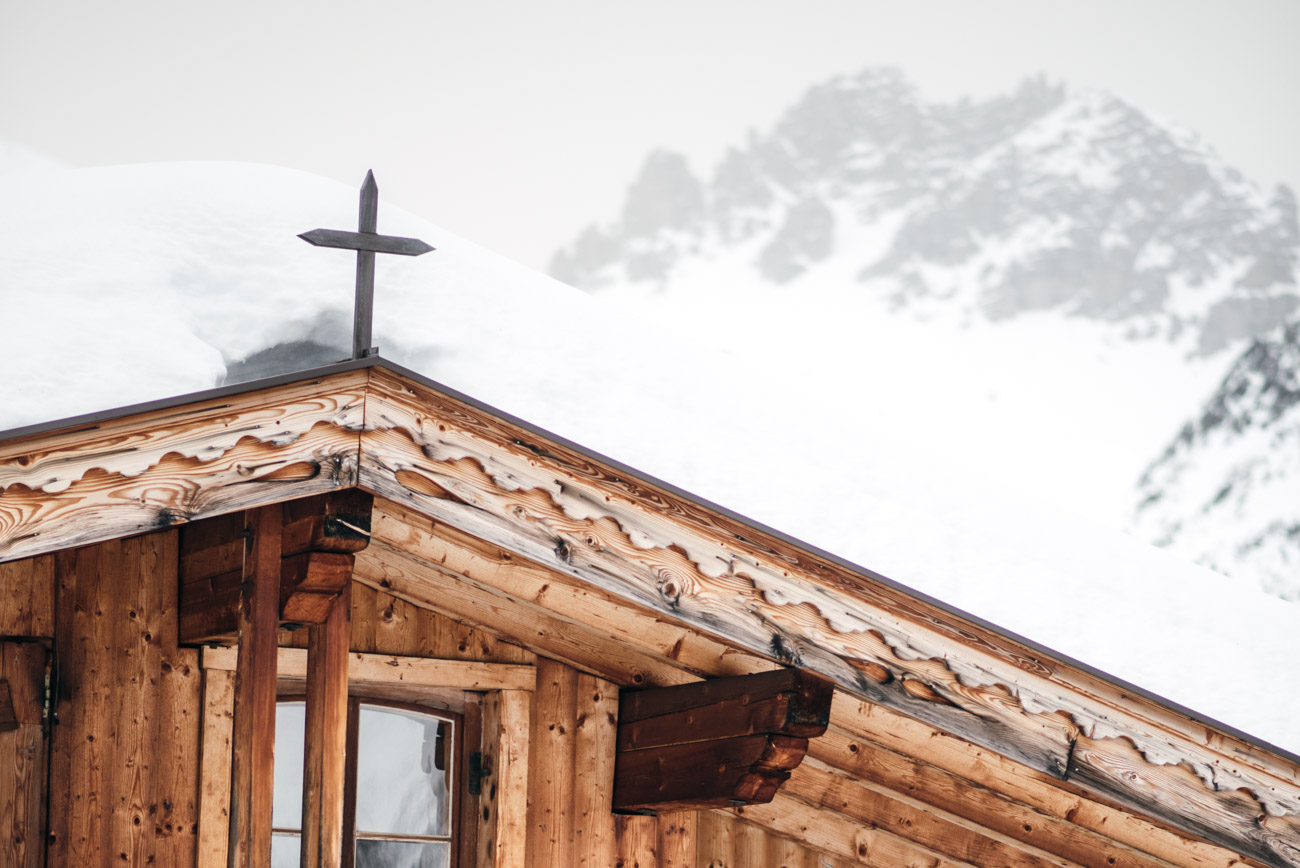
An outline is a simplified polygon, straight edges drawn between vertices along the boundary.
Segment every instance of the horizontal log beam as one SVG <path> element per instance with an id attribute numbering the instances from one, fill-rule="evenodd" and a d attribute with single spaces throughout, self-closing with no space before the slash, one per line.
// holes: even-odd
<path id="1" fill-rule="evenodd" d="M 286 501 L 279 506 L 283 525 L 280 578 L 280 622 L 291 624 L 323 624 L 335 598 L 351 581 L 355 555 L 369 543 L 373 497 L 359 490 L 350 489 Z M 196 521 L 181 527 L 179 579 L 179 636 L 182 643 L 222 641 L 233 635 L 236 624 L 245 545 L 240 513 Z"/>
<path id="2" fill-rule="evenodd" d="M 773 735 L 754 735 L 617 753 L 612 808 L 624 811 L 668 811 L 767 803 L 806 754 L 808 739 Z"/>
<path id="3" fill-rule="evenodd" d="M 808 739 L 826 731 L 833 689 L 826 680 L 795 670 L 775 671 L 627 692 L 620 697 L 613 804 L 615 810 L 682 810 L 769 802 L 807 751 Z"/>
<path id="4" fill-rule="evenodd" d="M 619 752 L 758 734 L 767 734 L 814 738 L 824 733 L 828 725 L 833 687 L 825 680 L 798 670 L 783 670 L 715 679 L 662 688 L 624 692 L 620 698 L 618 745 Z"/>
<path id="5" fill-rule="evenodd" d="M 414 687 L 443 687 L 474 691 L 513 690 L 533 691 L 536 683 L 535 667 L 521 664 L 505 664 L 453 659 L 442 659 L 350 652 L 346 658 L 349 684 L 402 685 Z M 280 647 L 278 651 L 277 670 L 280 677 L 297 679 L 307 677 L 307 649 Z M 203 668 L 234 671 L 238 653 L 234 647 L 203 648 L 202 662 Z"/>

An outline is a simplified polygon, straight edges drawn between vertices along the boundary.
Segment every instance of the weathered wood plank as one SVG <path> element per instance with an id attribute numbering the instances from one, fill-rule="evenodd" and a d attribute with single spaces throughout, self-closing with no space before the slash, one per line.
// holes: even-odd
<path id="1" fill-rule="evenodd" d="M 92 864 L 162 861 L 180 866 L 194 865 L 199 792 L 197 756 L 199 692 L 195 652 L 175 647 L 176 533 L 161 533 L 114 541 L 60 554 L 55 563 L 59 590 L 56 645 L 60 653 L 59 725 L 52 729 L 49 864 Z"/>
<path id="2" fill-rule="evenodd" d="M 618 750 L 623 751 L 764 733 L 810 738 L 821 735 L 827 727 L 833 689 L 824 679 L 796 670 L 784 669 L 750 675 L 728 677 L 680 685 L 624 692 L 620 698 Z"/>
<path id="3" fill-rule="evenodd" d="M 200 759 L 200 779 L 201 783 L 198 834 L 198 868 L 224 868 L 227 864 L 230 823 L 229 807 L 234 709 L 234 667 L 207 667 L 207 658 L 211 649 L 203 649 L 203 726 Z"/>
<path id="4" fill-rule="evenodd" d="M 616 810 L 677 810 L 769 802 L 805 754 L 809 740 L 776 735 L 755 735 L 617 753 L 613 805 Z"/>
<path id="5" fill-rule="evenodd" d="M 347 657 L 348 682 L 356 685 L 401 683 L 415 687 L 439 687 L 478 691 L 499 690 L 534 690 L 537 670 L 532 665 L 493 663 L 463 660 L 447 660 L 354 652 L 348 652 Z M 306 649 L 281 647 L 277 652 L 277 670 L 280 677 L 306 679 L 308 672 L 308 653 Z M 204 654 L 204 667 L 233 671 L 237 665 L 237 650 L 233 648 L 208 648 Z"/>
<path id="6" fill-rule="evenodd" d="M 372 496 L 358 489 L 346 489 L 289 501 L 284 504 L 283 557 L 290 557 L 309 551 L 353 554 L 365 548 L 370 539 Z"/>
<path id="7" fill-rule="evenodd" d="M 837 740 L 849 754 L 867 756 L 876 744 L 913 757 L 982 787 L 1035 808 L 1058 819 L 1174 864 L 1198 868 L 1232 868 L 1240 863 L 1240 858 L 1228 849 L 1191 838 L 1099 798 L 1080 788 L 1028 769 L 983 748 L 892 711 L 837 693 L 832 704 L 831 730 L 813 748 Z M 841 741 L 836 733 L 842 731 L 849 739 Z"/>
<path id="8" fill-rule="evenodd" d="M 1088 728 L 1103 727 L 1107 738 L 1129 738 L 1155 767 L 1187 756 L 1205 791 L 1212 796 L 1223 781 L 1251 791 L 1261 814 L 1300 815 L 1300 788 L 1287 764 L 1276 765 L 1268 758 L 1242 763 L 1187 727 L 1167 726 L 1159 714 L 1111 714 L 1117 706 L 1155 706 L 1150 700 L 1080 690 L 1086 679 L 1035 651 L 896 589 L 830 564 L 781 541 L 603 466 L 587 457 L 444 396 L 377 371 L 372 380 L 361 467 L 362 485 L 511 551 L 743 647 L 818 672 L 858 696 L 898 710 L 1057 777 L 1065 776 L 1073 740 Z M 1254 846 L 1237 827 L 1219 825 L 1216 840 Z M 1261 750 L 1236 743 L 1248 756 Z"/>
<path id="9" fill-rule="evenodd" d="M 697 813 L 692 810 L 659 813 L 657 820 L 658 844 L 658 859 L 660 868 L 695 868 L 697 844 Z"/>
<path id="10" fill-rule="evenodd" d="M 0 635 L 20 637 L 43 638 L 53 637 L 55 620 L 54 603 L 54 558 L 50 555 L 0 563 L 0 587 L 5 590 L 0 596 Z"/>
<path id="11" fill-rule="evenodd" d="M 519 633 L 526 633 L 528 644 L 547 656 L 621 684 L 665 684 L 691 679 L 670 665 L 662 664 L 635 648 L 613 640 L 599 628 L 567 619 L 562 619 L 537 606 L 529 606 L 506 593 L 436 568 L 429 562 L 416 560 L 378 540 L 358 556 L 353 578 L 367 585 L 504 638 L 525 641 Z"/>
<path id="12" fill-rule="evenodd" d="M 576 712 L 574 742 L 575 761 L 574 780 L 574 864 L 583 868 L 605 868 L 612 865 L 616 858 L 616 841 L 613 815 L 611 811 L 618 708 L 618 689 L 616 685 L 591 675 L 577 674 L 576 679 Z"/>
<path id="13" fill-rule="evenodd" d="M 333 601 L 351 582 L 354 555 L 347 553 L 310 551 L 281 559 L 280 592 L 280 619 L 286 622 L 302 624 L 322 624 L 333 609 Z"/>
<path id="14" fill-rule="evenodd" d="M 361 424 L 367 372 L 354 372 L 97 423 L 86 429 L 32 435 L 0 444 L 0 560 L 5 561 L 172 526 L 186 521 L 355 484 L 358 443 L 354 429 Z"/>
<path id="15" fill-rule="evenodd" d="M 617 854 L 616 868 L 658 868 L 658 827 L 657 818 L 650 816 L 624 815 L 616 817 L 615 823 Z"/>
<path id="16" fill-rule="evenodd" d="M 920 799 L 929 805 L 1090 868 L 1169 868 L 1171 863 L 1118 842 L 1045 810 L 1046 805 L 1035 806 L 1021 802 L 990 788 L 987 775 L 981 775 L 981 781 L 969 780 L 862 738 L 855 738 L 835 728 L 809 743 L 808 761 L 815 760 L 848 772 L 860 780 Z M 1063 793 L 1062 803 L 1078 804 L 1069 793 Z"/>
<path id="17" fill-rule="evenodd" d="M 343 799 L 346 788 L 345 769 L 348 716 L 348 659 L 350 598 L 345 594 L 334 594 L 324 623 L 312 627 L 307 659 L 307 680 L 300 863 L 303 868 L 339 868 L 343 863 Z"/>
<path id="18" fill-rule="evenodd" d="M 232 868 L 255 868 L 269 864 L 273 791 L 277 642 L 279 600 L 281 511 L 278 505 L 249 511 L 247 520 L 248 538 L 239 616 L 239 653 L 236 672 L 235 714 L 232 753 L 229 862 Z"/>
<path id="19" fill-rule="evenodd" d="M 542 657 L 537 664 L 537 688 L 533 698 L 529 799 L 529 853 L 533 863 L 548 865 L 570 865 L 574 863 L 573 847 L 575 794 L 574 790 L 577 671 L 563 664 Z"/>
<path id="20" fill-rule="evenodd" d="M 1 642 L 0 647 L 0 675 L 4 680 L 11 719 L 10 724 L 0 735 L 0 863 L 18 868 L 37 868 L 44 864 L 44 821 L 46 750 L 44 731 L 44 686 L 48 648 L 40 642 Z"/>
<path id="21" fill-rule="evenodd" d="M 816 808 L 828 808 L 872 827 L 886 829 L 901 837 L 948 856 L 979 865 L 997 865 L 1006 868 L 1076 868 L 1077 863 L 1049 853 L 905 796 L 849 778 L 813 761 L 795 769 L 782 792 Z"/>
<path id="22" fill-rule="evenodd" d="M 793 797 L 779 795 L 772 803 L 736 808 L 736 815 L 779 836 L 790 838 L 816 850 L 823 850 L 857 864 L 887 868 L 900 865 L 921 865 L 936 868 L 974 868 L 971 863 L 949 857 L 909 841 L 883 829 L 873 828 L 831 810 L 816 810 Z"/>
<path id="23" fill-rule="evenodd" d="M 488 732 L 485 721 L 485 738 L 492 738 L 495 746 L 492 764 L 497 808 L 494 835 L 490 842 L 493 858 L 490 864 L 497 868 L 526 868 L 530 863 L 528 853 L 529 744 L 532 695 L 529 691 L 503 690 L 495 694 L 499 699 L 495 731 Z"/>

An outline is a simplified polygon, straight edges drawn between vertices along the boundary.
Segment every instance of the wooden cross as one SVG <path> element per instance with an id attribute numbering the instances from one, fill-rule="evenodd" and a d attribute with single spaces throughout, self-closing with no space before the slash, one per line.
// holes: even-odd
<path id="1" fill-rule="evenodd" d="M 368 171 L 360 191 L 360 207 L 358 231 L 352 232 L 317 228 L 298 236 L 316 246 L 357 250 L 357 271 L 354 307 L 353 358 L 358 359 L 377 354 L 378 348 L 371 345 L 372 333 L 375 253 L 389 253 L 411 256 L 417 256 L 433 250 L 432 246 L 419 239 L 377 234 L 378 189 L 372 171 Z"/>

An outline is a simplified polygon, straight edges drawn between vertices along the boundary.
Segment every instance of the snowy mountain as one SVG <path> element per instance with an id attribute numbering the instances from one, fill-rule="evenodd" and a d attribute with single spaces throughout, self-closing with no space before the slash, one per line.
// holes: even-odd
<path id="1" fill-rule="evenodd" d="M 696 177 L 682 157 L 661 150 L 652 154 L 630 189 L 620 219 L 590 228 L 552 260 L 555 277 L 755 361 L 801 366 L 810 381 L 855 371 L 861 401 L 891 408 L 887 421 L 957 452 L 1005 485 L 1022 486 L 1103 523 L 1128 527 L 1140 475 L 1248 345 L 1300 309 L 1300 241 L 1295 196 L 1284 187 L 1267 194 L 1223 161 L 1196 135 L 1152 118 L 1115 97 L 1030 79 L 1004 98 L 946 104 L 925 102 L 898 71 L 886 69 L 833 79 L 812 89 L 767 130 L 727 153 L 707 180 Z M 1211 559 L 1216 568 L 1277 590 L 1281 579 L 1258 558 L 1235 555 Z M 1171 492 L 1164 506 L 1181 508 Z M 1300 539 L 1289 550 L 1300 559 Z"/>
<path id="2" fill-rule="evenodd" d="M 1229 573 L 1245 568 L 1262 577 L 1267 590 L 1292 601 L 1300 600 L 1300 323 L 1299 319 L 1254 342 L 1233 365 L 1221 386 L 1142 477 L 1137 526 L 1146 536 L 1199 563 Z"/>
<path id="3" fill-rule="evenodd" d="M 895 344 L 895 376 L 809 376 L 810 368 L 778 358 L 750 365 L 718 342 L 677 333 L 488 252 L 408 213 L 381 202 L 379 231 L 424 239 L 437 250 L 419 258 L 379 257 L 376 279 L 376 342 L 385 356 L 499 408 L 1224 722 L 1293 750 L 1300 749 L 1300 694 L 1277 690 L 1269 667 L 1239 667 L 1240 659 L 1285 660 L 1300 657 L 1296 607 L 1015 493 L 968 451 L 984 449 L 968 426 L 921 431 L 894 422 L 893 396 L 914 394 L 904 373 L 935 363 L 930 352 Z M 315 363 L 347 345 L 354 263 L 350 253 L 310 247 L 295 236 L 313 227 L 348 228 L 356 219 L 357 189 L 293 170 L 246 164 L 198 163 L 67 169 L 30 163 L 0 175 L 5 194 L 0 214 L 0 283 L 7 353 L 0 365 L 0 429 L 191 392 L 234 379 Z M 792 344 L 808 350 L 825 339 L 795 340 L 806 328 L 792 311 L 788 327 Z"/>

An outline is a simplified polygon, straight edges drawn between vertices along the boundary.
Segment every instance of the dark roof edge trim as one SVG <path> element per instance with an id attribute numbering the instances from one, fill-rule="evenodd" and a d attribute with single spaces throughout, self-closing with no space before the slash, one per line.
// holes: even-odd
<path id="1" fill-rule="evenodd" d="M 95 430 L 100 423 L 123 417 L 315 379 L 355 370 L 381 368 L 416 382 L 617 470 L 780 540 L 849 571 L 882 584 L 1024 646 L 1040 654 L 1104 680 L 1138 696 L 1300 765 L 1299 755 L 1117 677 L 890 578 L 757 521 L 546 430 L 378 355 L 320 367 L 52 421 L 0 431 L 0 441 L 69 429 Z"/>

